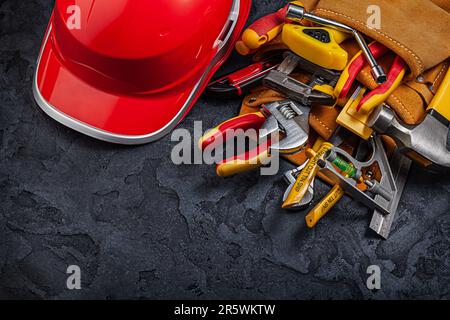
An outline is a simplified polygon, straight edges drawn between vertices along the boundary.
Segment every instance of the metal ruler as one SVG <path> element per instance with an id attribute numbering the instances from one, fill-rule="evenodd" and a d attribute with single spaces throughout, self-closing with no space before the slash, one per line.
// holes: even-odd
<path id="1" fill-rule="evenodd" d="M 389 236 L 390 232 L 399 204 L 401 198 L 407 181 L 410 169 L 412 164 L 412 160 L 411 160 L 397 151 L 393 156 L 390 162 L 392 172 L 395 182 L 397 190 L 390 204 L 389 212 L 392 213 L 385 215 L 377 210 L 375 210 L 370 224 L 370 228 L 386 240 Z M 381 197 L 377 195 L 374 200 L 378 200 L 377 197 Z"/>

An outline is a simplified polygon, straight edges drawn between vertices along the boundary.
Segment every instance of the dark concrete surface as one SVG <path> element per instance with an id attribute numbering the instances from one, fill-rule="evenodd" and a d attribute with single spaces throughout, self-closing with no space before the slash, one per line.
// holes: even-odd
<path id="1" fill-rule="evenodd" d="M 51 0 L 0 0 L 0 298 L 90 299 L 147 298 L 228 299 L 332 299 L 450 298 L 450 174 L 429 174 L 414 166 L 391 237 L 388 241 L 382 241 L 368 231 L 369 211 L 345 198 L 314 231 L 307 230 L 303 213 L 287 213 L 278 208 L 285 185 L 280 176 L 264 177 L 250 173 L 227 179 L 217 178 L 211 166 L 174 166 L 169 157 L 174 144 L 168 137 L 156 143 L 138 147 L 120 147 L 96 141 L 62 126 L 45 115 L 34 103 L 31 92 L 31 83 L 38 51 L 52 6 Z M 219 101 L 202 97 L 181 127 L 192 130 L 194 120 L 203 120 L 205 129 L 236 114 L 240 101 Z M 74 263 L 82 269 L 82 290 L 66 290 L 66 268 Z M 373 293 L 366 288 L 367 266 L 380 265 L 382 272 L 382 289 Z M 252 10 L 252 20 L 280 6 L 278 1 L 256 0 Z M 236 64 L 238 60 L 234 55 L 227 66 Z M 320 185 L 319 193 L 324 194 L 327 189 Z"/>

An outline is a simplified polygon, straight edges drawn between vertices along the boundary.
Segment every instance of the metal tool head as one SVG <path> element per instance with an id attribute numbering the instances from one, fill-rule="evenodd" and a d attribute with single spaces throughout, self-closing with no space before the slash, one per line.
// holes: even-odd
<path id="1" fill-rule="evenodd" d="M 374 211 L 370 225 L 370 229 L 372 230 L 385 239 L 388 239 L 395 216 L 399 206 L 400 200 L 402 196 L 407 180 L 412 163 L 412 161 L 408 158 L 396 151 L 390 161 L 392 173 L 393 174 L 397 190 L 390 202 L 390 214 L 386 215 L 377 210 Z"/>
<path id="2" fill-rule="evenodd" d="M 301 58 L 297 55 L 291 52 L 289 52 L 284 55 L 284 58 L 282 62 L 277 68 L 278 71 L 288 75 L 292 73 L 297 67 L 299 63 Z"/>
<path id="3" fill-rule="evenodd" d="M 286 201 L 291 191 L 294 186 L 299 175 L 305 166 L 306 166 L 307 162 L 304 163 L 304 164 L 294 169 L 288 171 L 284 174 L 284 178 L 288 185 L 289 185 L 284 194 L 283 198 L 283 202 Z M 309 206 L 313 200 L 314 196 L 314 186 L 315 180 L 313 180 L 308 188 L 307 192 L 300 202 L 293 206 L 288 209 L 290 210 L 301 210 Z"/>
<path id="4" fill-rule="evenodd" d="M 384 68 L 379 65 L 375 65 L 375 66 L 371 68 L 371 71 L 372 75 L 378 84 L 384 84 L 387 80 L 387 76 L 385 71 Z"/>
<path id="5" fill-rule="evenodd" d="M 340 76 L 339 72 L 323 68 L 291 52 L 287 52 L 284 56 L 285 57 L 283 61 L 276 70 L 271 70 L 263 80 L 264 85 L 282 94 L 288 98 L 305 105 L 319 104 L 324 105 L 335 105 L 336 99 L 331 95 L 314 89 L 315 86 L 327 83 L 331 86 L 335 86 Z M 311 74 L 311 79 L 309 84 L 305 84 L 289 76 L 297 67 L 301 68 L 305 72 Z"/>
<path id="6" fill-rule="evenodd" d="M 262 139 L 266 138 L 278 130 L 283 134 L 283 138 L 271 145 L 271 150 L 286 154 L 295 153 L 302 149 L 307 143 L 309 136 L 309 109 L 294 102 L 289 100 L 264 105 L 263 107 L 266 112 L 270 114 L 267 121 L 261 128 L 259 137 Z"/>
<path id="7" fill-rule="evenodd" d="M 450 152 L 447 148 L 448 127 L 431 114 L 427 114 L 423 122 L 416 126 L 409 125 L 405 124 L 395 116 L 394 112 L 385 105 L 381 105 L 374 111 L 369 120 L 368 125 L 381 134 L 385 134 L 393 138 L 397 143 L 401 152 L 404 153 L 410 151 L 414 151 L 438 166 L 450 167 Z"/>
<path id="8" fill-rule="evenodd" d="M 291 77 L 284 73 L 277 70 L 273 70 L 263 79 L 263 84 L 267 87 L 281 93 L 288 98 L 297 101 L 302 104 L 307 105 L 317 104 L 333 106 L 336 102 L 336 99 L 331 95 L 320 91 Z"/>
<path id="9" fill-rule="evenodd" d="M 395 182 L 389 162 L 380 137 L 376 135 L 370 140 L 373 152 L 371 157 L 368 161 L 362 162 L 357 160 L 341 148 L 335 147 L 332 149 L 338 156 L 345 160 L 348 160 L 357 171 L 362 172 L 367 168 L 371 168 L 375 164 L 377 164 L 382 174 L 378 187 L 388 191 L 382 193 L 386 194 L 388 192 L 394 195 L 397 191 Z M 383 214 L 387 215 L 391 213 L 392 207 L 392 200 L 386 199 L 376 194 L 377 190 L 372 190 L 376 195 L 375 198 L 371 197 L 367 192 L 364 192 L 357 187 L 357 182 L 353 179 L 344 175 L 341 171 L 337 170 L 331 162 L 325 161 L 325 165 L 321 170 L 324 174 L 332 180 L 335 184 L 339 184 L 353 199 L 362 203 L 373 210 L 377 210 Z"/>
<path id="10" fill-rule="evenodd" d="M 312 75 L 312 81 L 311 85 L 316 83 L 327 82 L 333 87 L 335 86 L 341 76 L 341 72 L 335 70 L 327 69 L 316 64 L 308 60 L 301 57 L 293 52 L 289 51 L 283 55 L 284 59 L 282 63 L 275 69 L 278 71 L 289 75 L 297 68 L 301 69 L 303 73 L 304 72 Z"/>
<path id="11" fill-rule="evenodd" d="M 292 21 L 299 23 L 302 21 L 305 15 L 306 11 L 304 7 L 299 5 L 293 4 L 289 4 L 286 16 L 286 19 Z"/>

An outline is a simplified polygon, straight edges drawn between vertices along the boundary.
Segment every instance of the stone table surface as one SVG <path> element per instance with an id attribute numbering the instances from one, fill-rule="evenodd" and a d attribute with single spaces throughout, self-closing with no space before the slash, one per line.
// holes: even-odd
<path id="1" fill-rule="evenodd" d="M 46 116 L 34 103 L 31 87 L 37 54 L 53 4 L 51 0 L 1 0 L 0 5 L 0 298 L 93 299 L 145 298 L 160 299 L 333 299 L 450 298 L 450 174 L 435 174 L 413 167 L 390 239 L 383 242 L 367 229 L 371 217 L 368 210 L 346 198 L 312 231 L 305 226 L 304 213 L 289 213 L 280 209 L 280 198 L 286 187 L 281 176 L 261 176 L 254 172 L 226 179 L 216 178 L 213 167 L 206 165 L 173 165 L 170 156 L 174 144 L 169 136 L 155 143 L 137 147 L 121 147 L 97 141 L 68 129 Z M 241 103 L 237 100 L 221 101 L 203 97 L 180 126 L 192 132 L 194 121 L 202 121 L 206 129 L 236 114 Z M 366 288 L 367 268 L 370 264 L 380 266 L 382 273 L 381 291 L 372 292 Z M 79 265 L 82 272 L 82 289 L 70 291 L 66 287 L 68 265 Z M 259 17 L 280 7 L 279 1 L 255 0 L 250 19 Z M 227 64 L 228 69 L 241 64 L 243 60 L 234 55 Z M 324 196 L 328 187 L 319 184 L 318 193 Z M 291 166 L 284 162 L 283 170 Z"/>

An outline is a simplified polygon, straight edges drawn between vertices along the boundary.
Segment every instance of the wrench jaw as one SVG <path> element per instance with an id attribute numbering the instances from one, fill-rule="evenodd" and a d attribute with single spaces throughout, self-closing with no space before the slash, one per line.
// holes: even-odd
<path id="1" fill-rule="evenodd" d="M 273 117 L 269 116 L 266 121 L 261 128 L 259 132 L 259 139 L 261 140 L 266 139 L 272 136 L 276 133 L 279 132 L 279 126 L 277 121 L 275 117 Z"/>
<path id="2" fill-rule="evenodd" d="M 271 152 L 274 152 L 282 154 L 291 154 L 296 153 L 303 149 L 307 143 L 309 136 L 309 125 L 308 118 L 309 114 L 305 114 L 302 110 L 302 107 L 289 100 L 277 102 L 264 106 L 265 111 L 270 114 L 266 122 L 262 127 L 259 136 L 260 139 L 266 139 L 277 133 L 282 133 L 282 138 L 277 141 L 274 141 L 271 146 Z"/>
<path id="3" fill-rule="evenodd" d="M 306 146 L 308 139 L 309 133 L 298 127 L 292 126 L 283 130 L 285 133 L 286 137 L 277 142 L 271 146 L 271 151 L 273 151 L 282 154 L 294 154 L 302 150 Z"/>
<path id="4" fill-rule="evenodd" d="M 331 95 L 314 89 L 310 86 L 303 83 L 278 70 L 272 70 L 263 81 L 264 85 L 269 88 L 276 91 L 281 92 L 287 97 L 293 100 L 298 101 L 305 105 L 318 104 L 331 106 L 336 103 L 336 99 Z M 315 82 L 321 82 L 317 79 L 314 79 Z"/>

